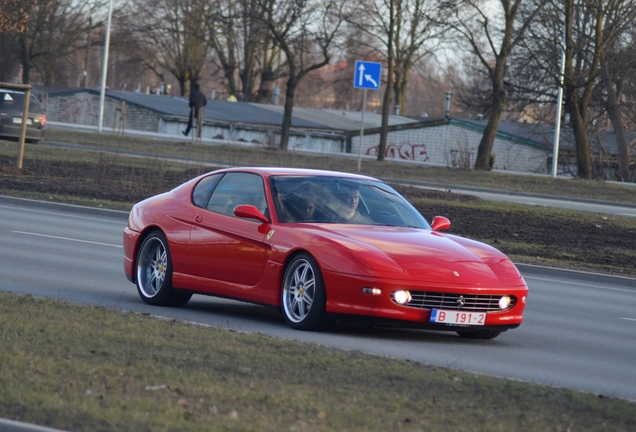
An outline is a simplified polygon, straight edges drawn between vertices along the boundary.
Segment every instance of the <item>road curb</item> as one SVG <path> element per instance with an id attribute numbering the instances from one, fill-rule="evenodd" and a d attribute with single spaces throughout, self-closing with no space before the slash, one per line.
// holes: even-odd
<path id="1" fill-rule="evenodd" d="M 632 288 L 636 290 L 636 279 L 624 276 L 610 275 L 603 274 L 584 271 L 564 269 L 551 267 L 540 266 L 536 265 L 515 263 L 515 265 L 522 274 L 523 275 L 562 277 L 566 277 L 570 279 L 574 279 L 589 282 L 598 282 L 615 284 Z"/>
<path id="2" fill-rule="evenodd" d="M 28 423 L 24 423 L 7 419 L 0 418 L 0 430 L 4 432 L 65 432 L 65 431 L 37 425 Z"/>
<path id="3" fill-rule="evenodd" d="M 128 220 L 129 212 L 107 209 L 82 206 L 69 204 L 57 203 L 29 199 L 4 196 L 0 195 L 0 204 L 8 204 L 44 210 L 52 210 L 70 212 L 85 215 L 93 215 L 103 217 L 108 217 L 123 220 Z"/>

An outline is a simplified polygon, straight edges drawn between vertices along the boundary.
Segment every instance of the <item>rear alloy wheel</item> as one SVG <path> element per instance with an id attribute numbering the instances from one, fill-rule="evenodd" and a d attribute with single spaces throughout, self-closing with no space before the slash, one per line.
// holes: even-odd
<path id="1" fill-rule="evenodd" d="M 332 322 L 326 312 L 326 296 L 323 279 L 317 263 L 308 253 L 300 253 L 290 262 L 285 272 L 281 294 L 281 302 L 284 315 L 287 322 L 292 328 L 302 330 L 325 330 Z"/>
<path id="2" fill-rule="evenodd" d="M 481 340 L 493 339 L 500 335 L 502 331 L 490 330 L 484 330 L 480 331 L 455 331 L 460 337 L 470 339 L 483 339 Z"/>
<path id="3" fill-rule="evenodd" d="M 160 231 L 153 231 L 145 238 L 137 256 L 137 264 L 136 279 L 138 292 L 143 301 L 151 305 L 168 306 L 184 306 L 190 299 L 193 293 L 173 288 L 172 283 L 172 262 L 167 240 L 164 234 Z"/>

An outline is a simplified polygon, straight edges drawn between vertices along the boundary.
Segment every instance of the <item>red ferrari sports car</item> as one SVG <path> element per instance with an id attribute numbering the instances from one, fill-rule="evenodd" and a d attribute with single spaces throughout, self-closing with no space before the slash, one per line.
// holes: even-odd
<path id="1" fill-rule="evenodd" d="M 280 308 L 288 324 L 297 330 L 325 330 L 336 318 L 356 317 L 441 330 L 451 330 L 466 338 L 490 339 L 521 324 L 528 291 L 524 280 L 512 262 L 502 253 L 488 245 L 442 232 L 451 226 L 447 218 L 437 216 L 429 224 L 414 207 L 389 186 L 373 178 L 357 175 L 315 170 L 278 168 L 232 168 L 211 172 L 187 182 L 171 191 L 142 201 L 133 207 L 124 233 L 125 275 L 136 284 L 141 299 L 151 305 L 184 306 L 194 293 L 231 298 Z"/>

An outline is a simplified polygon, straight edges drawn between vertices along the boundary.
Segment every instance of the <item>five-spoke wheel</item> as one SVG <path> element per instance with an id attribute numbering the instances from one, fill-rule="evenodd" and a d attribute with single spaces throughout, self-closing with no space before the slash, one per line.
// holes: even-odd
<path id="1" fill-rule="evenodd" d="M 331 323 L 325 311 L 326 303 L 326 298 L 323 280 L 317 262 L 308 254 L 302 253 L 295 256 L 288 265 L 284 275 L 281 296 L 282 309 L 286 320 L 293 328 L 304 330 L 316 330 L 323 329 Z"/>
<path id="2" fill-rule="evenodd" d="M 154 231 L 147 236 L 140 247 L 137 257 L 137 264 L 136 279 L 138 291 L 140 296 L 146 303 L 154 305 L 177 306 L 185 305 L 193 295 L 187 291 L 175 290 L 172 286 L 172 266 L 170 253 L 165 235 L 160 231 Z"/>

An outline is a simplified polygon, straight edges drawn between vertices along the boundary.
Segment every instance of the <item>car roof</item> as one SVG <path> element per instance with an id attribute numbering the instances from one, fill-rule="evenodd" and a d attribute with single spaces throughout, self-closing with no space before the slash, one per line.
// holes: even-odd
<path id="1" fill-rule="evenodd" d="M 336 177 L 363 180 L 368 180 L 379 181 L 378 179 L 371 177 L 357 174 L 323 170 L 297 168 L 275 167 L 235 167 L 214 171 L 215 173 L 226 172 L 250 172 L 259 174 L 265 177 L 276 176 L 313 176 Z"/>

